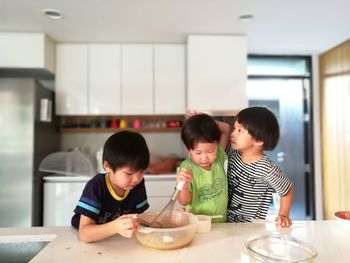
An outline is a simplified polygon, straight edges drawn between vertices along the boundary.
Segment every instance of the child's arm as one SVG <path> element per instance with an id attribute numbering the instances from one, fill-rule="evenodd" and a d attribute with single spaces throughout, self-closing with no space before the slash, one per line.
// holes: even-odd
<path id="1" fill-rule="evenodd" d="M 219 143 L 223 148 L 225 150 L 230 140 L 231 130 L 231 128 L 229 124 L 225 122 L 216 120 L 215 121 L 219 128 L 221 132 L 221 135 Z M 187 111 L 185 115 L 186 119 L 187 119 L 197 114 L 200 114 L 200 112 L 194 111 Z"/>
<path id="2" fill-rule="evenodd" d="M 291 186 L 286 194 L 280 198 L 280 207 L 278 216 L 275 221 L 276 221 L 277 225 L 281 226 L 282 227 L 287 227 L 291 226 L 292 222 L 290 218 L 289 217 L 290 209 L 291 207 L 294 194 L 294 188 L 292 184 Z"/>
<path id="3" fill-rule="evenodd" d="M 192 179 L 192 174 L 188 169 L 184 168 L 180 168 L 180 170 L 177 176 L 177 182 L 181 181 L 185 181 L 184 187 L 183 188 L 180 192 L 178 196 L 178 200 L 180 204 L 185 206 L 186 205 L 190 203 L 192 199 L 192 194 L 190 191 L 190 183 Z"/>
<path id="4" fill-rule="evenodd" d="M 226 148 L 230 140 L 231 130 L 231 128 L 229 124 L 225 122 L 216 120 L 216 122 L 221 132 L 220 142 L 219 142 L 223 148 L 223 149 L 227 149 Z"/>
<path id="5" fill-rule="evenodd" d="M 95 221 L 88 217 L 81 215 L 79 227 L 79 234 L 80 240 L 87 243 L 92 242 L 99 241 L 115 234 L 119 234 L 122 236 L 130 238 L 136 230 L 138 225 L 138 220 L 136 214 L 130 214 L 126 215 L 123 215 L 112 221 L 104 224 L 96 224 Z"/>

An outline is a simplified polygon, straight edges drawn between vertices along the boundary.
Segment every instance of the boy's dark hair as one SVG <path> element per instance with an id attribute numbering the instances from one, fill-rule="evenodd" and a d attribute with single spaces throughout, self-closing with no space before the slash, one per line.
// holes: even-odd
<path id="1" fill-rule="evenodd" d="M 221 131 L 216 123 L 213 118 L 206 114 L 198 114 L 193 116 L 186 120 L 182 129 L 181 136 L 182 140 L 185 145 L 187 149 L 193 149 L 196 143 L 201 142 L 205 142 L 210 143 L 219 142 L 221 135 Z"/>
<path id="2" fill-rule="evenodd" d="M 263 142 L 263 150 L 273 150 L 276 146 L 278 142 L 279 138 L 279 125 L 276 117 L 271 111 L 264 107 L 250 107 L 240 111 L 236 117 L 236 121 L 244 127 L 255 140 Z"/>
<path id="3" fill-rule="evenodd" d="M 108 138 L 104 145 L 103 152 L 103 162 L 107 161 L 110 167 L 114 172 L 118 169 L 124 167 L 129 167 L 136 171 L 143 170 L 147 168 L 149 164 L 150 156 L 149 150 L 145 140 L 141 134 L 135 132 L 127 131 L 122 131 L 114 134 Z"/>

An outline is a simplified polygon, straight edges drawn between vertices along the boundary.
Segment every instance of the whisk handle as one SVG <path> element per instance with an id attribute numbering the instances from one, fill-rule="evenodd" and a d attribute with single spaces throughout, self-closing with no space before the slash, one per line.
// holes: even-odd
<path id="1" fill-rule="evenodd" d="M 178 183 L 175 188 L 175 191 L 171 199 L 173 200 L 177 200 L 177 197 L 180 192 L 183 188 L 185 183 L 185 181 L 182 181 L 178 182 Z"/>
<path id="2" fill-rule="evenodd" d="M 182 190 L 184 186 L 185 182 L 186 181 L 182 181 L 178 182 L 178 184 L 176 186 L 176 190 Z"/>

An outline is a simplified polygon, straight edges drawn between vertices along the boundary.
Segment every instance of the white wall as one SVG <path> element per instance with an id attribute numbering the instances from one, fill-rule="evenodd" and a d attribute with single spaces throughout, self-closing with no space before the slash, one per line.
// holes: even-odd
<path id="1" fill-rule="evenodd" d="M 104 144 L 108 137 L 112 135 L 112 133 L 62 133 L 61 144 L 61 150 L 65 151 L 77 147 L 90 159 L 95 167 L 97 163 L 96 160 L 96 153 Z M 175 155 L 182 158 L 186 155 L 184 146 L 181 140 L 180 133 L 142 133 L 145 139 L 150 150 L 151 154 L 163 157 L 171 155 Z"/>

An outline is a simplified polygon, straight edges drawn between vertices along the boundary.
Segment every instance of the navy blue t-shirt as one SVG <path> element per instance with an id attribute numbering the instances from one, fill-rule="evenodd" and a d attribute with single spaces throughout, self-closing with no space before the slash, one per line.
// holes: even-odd
<path id="1" fill-rule="evenodd" d="M 108 178 L 107 174 L 98 174 L 88 181 L 86 185 L 75 209 L 74 210 L 75 213 L 72 218 L 71 223 L 74 228 L 79 228 L 80 218 L 81 214 L 90 218 L 96 222 L 96 224 L 103 224 L 111 221 L 125 214 L 136 213 L 141 213 L 148 209 L 149 206 L 146 193 L 144 179 L 130 191 L 126 191 L 124 196 L 122 197 L 117 196 L 113 190 Z"/>

